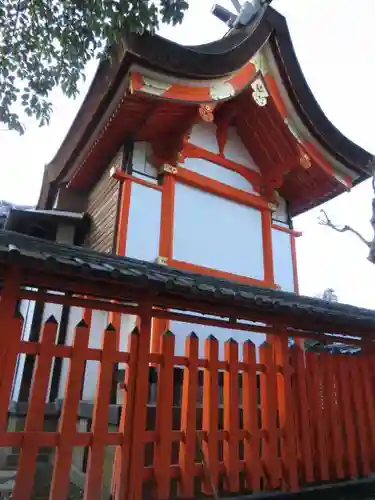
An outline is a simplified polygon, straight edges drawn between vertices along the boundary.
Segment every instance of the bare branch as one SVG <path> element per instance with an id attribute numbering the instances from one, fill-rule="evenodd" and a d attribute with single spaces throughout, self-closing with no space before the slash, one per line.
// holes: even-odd
<path id="1" fill-rule="evenodd" d="M 364 238 L 359 232 L 348 225 L 340 226 L 338 226 L 332 223 L 326 212 L 322 209 L 320 211 L 322 215 L 319 219 L 319 224 L 325 226 L 329 227 L 335 230 L 335 231 L 343 233 L 344 232 L 350 232 L 354 234 L 369 248 L 371 248 L 372 243 Z"/>

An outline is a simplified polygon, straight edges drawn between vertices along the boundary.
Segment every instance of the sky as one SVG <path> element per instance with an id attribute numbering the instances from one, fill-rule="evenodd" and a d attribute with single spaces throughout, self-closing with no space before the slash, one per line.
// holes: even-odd
<path id="1" fill-rule="evenodd" d="M 375 0 L 274 0 L 272 5 L 286 17 L 297 56 L 309 86 L 326 115 L 341 132 L 360 146 L 375 154 L 375 132 L 372 118 L 375 114 L 375 64 L 374 45 L 371 37 L 375 15 Z M 297 242 L 297 251 L 300 292 L 309 295 L 316 295 L 328 287 L 334 288 L 341 302 L 375 309 L 375 265 L 367 262 L 368 248 L 352 234 L 340 234 L 318 224 L 318 219 L 320 207 L 294 219 L 295 228 L 302 231 L 303 235 Z M 2 161 L 0 165 L 0 199 L 24 205 L 34 205 L 38 198 L 44 165 L 51 161 L 66 134 L 85 95 L 95 70 L 95 62 L 87 66 L 86 81 L 82 83 L 80 96 L 76 100 L 65 98 L 58 89 L 52 95 L 54 112 L 49 126 L 40 129 L 32 119 L 25 120 L 26 132 L 24 136 L 0 128 L 0 147 L 2 154 Z M 161 28 L 161 34 L 180 43 L 193 45 L 208 42 L 221 37 L 226 31 L 225 26 L 210 14 L 212 0 L 190 0 L 190 8 L 182 25 L 176 28 L 167 26 Z M 374 236 L 370 225 L 372 193 L 371 182 L 368 181 L 323 206 L 332 220 L 338 224 L 350 224 L 370 240 Z M 220 4 L 228 8 L 232 7 L 231 0 L 219 0 Z"/>

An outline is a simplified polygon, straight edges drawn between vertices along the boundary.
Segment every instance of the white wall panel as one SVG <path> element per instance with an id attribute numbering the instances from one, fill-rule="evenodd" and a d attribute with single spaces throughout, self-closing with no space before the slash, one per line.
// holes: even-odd
<path id="1" fill-rule="evenodd" d="M 272 218 L 275 222 L 284 226 L 289 226 L 288 221 L 289 223 L 289 220 L 287 208 L 287 204 L 284 198 L 277 196 L 277 207 L 276 211 L 272 213 Z"/>
<path id="2" fill-rule="evenodd" d="M 128 226 L 128 231 L 126 247 L 126 256 L 148 261 L 153 261 L 158 257 L 159 253 L 160 226 L 161 212 L 161 191 L 145 186 L 133 182 L 131 188 L 130 206 Z"/>
<path id="3" fill-rule="evenodd" d="M 29 340 L 35 309 L 35 301 L 21 300 L 20 311 L 24 318 L 24 322 L 23 326 L 22 335 L 22 340 Z M 41 335 L 45 321 L 51 316 L 54 316 L 58 324 L 56 336 L 56 342 L 57 340 L 58 331 L 61 320 L 62 310 L 62 305 L 50 303 L 45 303 L 42 315 L 40 334 Z M 12 396 L 12 400 L 17 401 L 19 397 L 19 393 L 23 374 L 26 356 L 22 354 L 18 356 L 15 378 L 13 383 Z M 49 386 L 47 393 L 46 399 L 48 402 L 49 396 L 50 386 L 52 378 L 54 362 L 53 360 L 51 371 L 50 373 Z M 49 293 L 59 293 L 50 290 Z"/>
<path id="4" fill-rule="evenodd" d="M 186 158 L 184 165 L 185 168 L 192 171 L 235 188 L 251 193 L 256 194 L 253 189 L 252 184 L 240 174 L 225 167 L 200 158 Z"/>
<path id="5" fill-rule="evenodd" d="M 20 306 L 20 311 L 23 317 L 22 340 L 29 340 L 32 322 L 35 309 L 35 301 L 26 300 L 22 300 Z M 21 386 L 23 372 L 25 363 L 26 355 L 24 354 L 19 354 L 17 360 L 17 362 L 13 384 L 12 393 L 12 401 L 17 401 L 19 397 L 19 393 Z"/>
<path id="6" fill-rule="evenodd" d="M 73 342 L 74 335 L 75 329 L 78 323 L 82 320 L 83 316 L 84 309 L 79 307 L 71 307 L 69 313 L 68 323 L 66 333 L 66 339 L 65 344 L 71 346 Z M 58 398 L 63 398 L 64 396 L 67 374 L 69 359 L 62 359 L 62 365 L 60 379 L 59 383 Z"/>
<path id="7" fill-rule="evenodd" d="M 199 355 L 201 358 L 204 354 L 204 342 L 207 337 L 211 335 L 215 336 L 219 343 L 219 358 L 224 360 L 224 345 L 227 340 L 231 338 L 235 339 L 239 345 L 239 359 L 242 360 L 242 349 L 243 343 L 247 340 L 251 340 L 257 347 L 263 343 L 266 339 L 266 335 L 256 333 L 210 326 L 197 324 L 185 323 L 177 321 L 171 321 L 170 325 L 170 329 L 175 336 L 175 349 L 176 355 L 184 355 L 185 338 L 193 332 L 199 337 Z"/>
<path id="8" fill-rule="evenodd" d="M 256 165 L 253 159 L 244 145 L 237 132 L 234 127 L 228 127 L 228 136 L 226 144 L 224 150 L 224 156 L 232 161 L 248 167 L 252 170 L 259 172 L 259 169 Z"/>
<path id="9" fill-rule="evenodd" d="M 157 178 L 157 170 L 148 160 L 150 153 L 150 144 L 146 142 L 142 142 L 138 141 L 140 142 L 135 142 L 133 146 L 132 163 L 133 175 L 141 177 L 151 177 L 155 179 Z"/>
<path id="10" fill-rule="evenodd" d="M 280 286 L 282 290 L 291 292 L 295 291 L 294 285 L 293 265 L 291 245 L 291 234 L 276 229 L 272 229 L 273 262 L 274 268 L 274 278 L 276 283 Z"/>
<path id="11" fill-rule="evenodd" d="M 49 303 L 45 303 L 43 312 L 42 316 L 41 333 L 43 330 L 43 326 L 46 321 L 52 316 L 55 318 L 58 324 L 57 328 L 56 337 L 55 341 L 57 342 L 62 313 L 63 306 L 58 304 Z M 49 385 L 46 397 L 46 401 L 49 401 L 49 395 L 51 387 L 52 377 L 55 364 L 55 360 L 53 360 L 50 374 Z M 54 293 L 60 295 L 64 295 L 59 292 L 55 292 L 50 290 L 49 293 Z"/>
<path id="12" fill-rule="evenodd" d="M 191 136 L 189 142 L 204 149 L 213 153 L 217 154 L 219 153 L 219 149 L 216 136 L 216 126 L 212 123 L 203 123 L 205 122 L 194 125 L 191 132 Z"/>
<path id="13" fill-rule="evenodd" d="M 101 348 L 102 345 L 103 333 L 108 325 L 108 312 L 95 310 L 92 314 L 90 333 L 89 344 L 89 348 Z M 97 383 L 99 362 L 95 361 L 87 361 L 86 366 L 82 398 L 84 400 L 92 400 L 95 395 L 95 391 Z"/>
<path id="14" fill-rule="evenodd" d="M 108 325 L 108 312 L 102 311 L 93 311 L 91 322 L 89 345 L 90 348 L 101 348 L 103 332 Z M 95 396 L 98 373 L 99 363 L 95 361 L 87 361 L 86 366 L 83 393 L 83 399 L 88 400 L 92 400 Z M 122 314 L 121 321 L 119 347 L 120 351 L 126 351 L 128 346 L 128 338 L 129 334 L 134 328 L 136 324 L 136 316 Z M 83 319 L 83 308 L 73 307 L 70 310 L 66 338 L 66 345 L 72 345 L 76 325 Z M 69 359 L 63 359 L 62 368 L 60 379 L 58 397 L 63 399 L 66 383 Z M 124 368 L 125 364 L 120 364 L 120 368 Z"/>
<path id="15" fill-rule="evenodd" d="M 264 279 L 264 266 L 262 232 L 261 212 L 255 209 L 177 182 L 175 194 L 173 257 L 174 259 L 214 269 L 261 280 Z"/>

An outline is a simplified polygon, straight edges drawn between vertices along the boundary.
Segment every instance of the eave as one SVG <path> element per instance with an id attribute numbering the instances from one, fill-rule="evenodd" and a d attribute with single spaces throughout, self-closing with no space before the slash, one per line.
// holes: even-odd
<path id="1" fill-rule="evenodd" d="M 139 122 L 131 130 L 124 127 L 115 131 L 114 124 L 119 125 L 123 116 L 137 104 L 139 109 L 149 105 L 149 111 L 159 108 L 158 98 L 171 101 L 167 104 L 179 113 L 186 114 L 187 126 L 199 103 L 205 102 L 204 97 L 193 100 L 183 99 L 179 101 L 168 96 L 142 95 L 139 88 L 130 88 L 134 85 L 137 65 L 147 71 L 163 75 L 171 80 L 185 80 L 198 87 L 203 80 L 208 86 L 213 82 L 227 81 L 240 72 L 268 40 L 289 95 L 304 125 L 323 147 L 353 173 L 354 180 L 353 185 L 370 176 L 372 156 L 343 136 L 326 118 L 313 96 L 304 78 L 295 54 L 285 19 L 273 9 L 268 8 L 250 25 L 218 41 L 198 47 L 184 47 L 157 36 L 131 34 L 127 36 L 124 48 L 120 49 L 110 65 L 109 61 L 101 63 L 87 96 L 62 146 L 47 168 L 38 207 L 49 207 L 57 183 L 63 179 L 69 181 L 77 173 L 104 135 L 113 137 L 110 141 L 106 138 L 106 152 L 109 156 L 125 137 L 140 133 L 144 118 L 139 114 Z M 322 192 L 315 205 L 345 190 L 332 186 L 331 192 Z M 101 148 L 100 163 L 104 162 L 102 144 Z M 296 213 L 306 210 L 308 206 L 302 206 Z M 137 100 L 143 97 L 142 104 Z"/>
<path id="2" fill-rule="evenodd" d="M 107 255 L 78 247 L 64 245 L 10 232 L 0 231 L 0 272 L 19 269 L 22 287 L 35 286 L 36 281 L 44 288 L 86 296 L 113 299 L 117 302 L 128 302 L 140 297 L 144 300 L 147 295 L 155 306 L 170 308 L 172 303 L 178 301 L 181 310 L 206 312 L 211 310 L 228 312 L 231 317 L 235 314 L 239 318 L 282 325 L 295 329 L 309 332 L 312 328 L 324 338 L 327 333 L 334 333 L 343 336 L 350 335 L 370 342 L 374 339 L 375 317 L 374 311 L 343 304 L 329 303 L 320 299 L 301 296 L 286 292 L 268 289 L 176 269 L 170 267 L 123 257 Z"/>

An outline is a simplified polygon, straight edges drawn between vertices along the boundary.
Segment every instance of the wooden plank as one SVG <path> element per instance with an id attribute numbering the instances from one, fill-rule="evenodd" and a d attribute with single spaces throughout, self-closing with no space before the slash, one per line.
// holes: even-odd
<path id="1" fill-rule="evenodd" d="M 345 455 L 344 450 L 343 436 L 342 429 L 342 399 L 341 388 L 339 382 L 339 371 L 337 361 L 338 355 L 327 354 L 328 382 L 328 394 L 330 394 L 331 406 L 331 416 L 330 414 L 331 423 L 334 463 L 334 470 L 338 479 L 345 479 L 344 460 Z"/>
<path id="2" fill-rule="evenodd" d="M 136 378 L 136 387 L 134 405 L 133 427 L 132 431 L 134 436 L 131 447 L 130 455 L 131 459 L 129 471 L 129 479 L 128 498 L 135 500 L 141 500 L 142 494 L 144 463 L 144 441 L 146 421 L 146 413 L 148 394 L 148 386 L 149 364 L 151 333 L 151 323 L 152 319 L 151 308 L 144 311 L 140 316 L 139 354 L 138 358 Z"/>
<path id="3" fill-rule="evenodd" d="M 18 274 L 12 268 L 8 266 L 1 291 L 0 300 L 0 435 L 5 432 L 8 418 L 8 409 L 11 391 L 17 363 L 17 356 L 22 333 L 22 326 L 23 322 L 21 318 L 15 318 L 15 313 L 19 290 L 19 283 Z"/>
<path id="4" fill-rule="evenodd" d="M 108 427 L 108 413 L 112 386 L 113 372 L 113 363 L 116 358 L 117 348 L 117 335 L 116 330 L 110 323 L 103 333 L 102 346 L 102 355 L 99 366 L 93 413 L 92 430 L 93 437 L 91 445 L 89 449 L 87 470 L 85 478 L 84 500 L 100 500 L 102 496 L 102 481 L 105 447 L 107 445 Z"/>
<path id="5" fill-rule="evenodd" d="M 12 496 L 13 499 L 20 500 L 31 498 L 32 490 L 33 489 L 37 455 L 40 444 L 38 440 L 34 438 L 34 433 L 43 431 L 45 402 L 46 402 L 53 358 L 53 346 L 55 342 L 57 331 L 57 322 L 52 315 L 45 323 L 43 329 L 40 342 L 41 346 L 40 353 L 37 357 L 36 362 L 32 386 L 29 406 L 26 418 L 24 439 L 22 443 L 14 490 Z"/>
<path id="6" fill-rule="evenodd" d="M 361 460 L 361 471 L 364 476 L 368 476 L 370 472 L 370 454 L 368 436 L 368 430 L 366 424 L 365 411 L 365 405 L 362 378 L 361 380 L 360 364 L 362 363 L 362 356 L 347 356 L 347 364 L 350 366 L 351 382 L 353 390 L 353 395 L 355 414 L 355 426 L 359 440 L 359 448 Z"/>
<path id="7" fill-rule="evenodd" d="M 218 372 L 218 341 L 214 336 L 210 335 L 205 341 L 204 348 L 204 357 L 207 362 L 203 376 L 203 430 L 206 434 L 206 438 L 203 442 L 202 447 L 205 460 L 208 466 L 208 471 L 209 477 L 205 476 L 202 486 L 202 491 L 206 494 L 211 495 L 215 493 L 212 486 L 217 490 L 219 477 L 218 442 L 218 419 L 219 397 Z"/>
<path id="8" fill-rule="evenodd" d="M 298 424 L 294 432 L 295 438 L 295 443 L 298 443 L 298 447 L 294 446 L 294 452 L 297 456 L 297 448 L 299 452 L 303 474 L 304 481 L 308 483 L 314 481 L 314 476 L 310 436 L 311 428 L 309 405 L 307 394 L 307 385 L 306 376 L 307 372 L 304 361 L 304 351 L 295 343 L 290 349 L 291 366 L 293 370 L 293 376 L 292 374 L 294 394 L 293 402 L 294 410 Z"/>
<path id="9" fill-rule="evenodd" d="M 350 477 L 358 477 L 358 470 L 356 446 L 356 442 L 355 423 L 353 409 L 354 409 L 353 392 L 354 387 L 352 387 L 350 370 L 347 356 L 339 355 L 337 359 L 339 377 L 338 380 L 340 387 L 339 391 L 341 396 L 342 405 L 341 406 L 342 410 L 341 417 L 344 429 L 344 452 L 347 458 L 346 460 L 347 464 L 346 471 Z"/>
<path id="10" fill-rule="evenodd" d="M 278 457 L 277 434 L 277 391 L 276 372 L 273 354 L 273 349 L 271 344 L 265 342 L 260 346 L 259 351 L 260 361 L 265 367 L 265 371 L 260 374 L 261 411 L 262 429 L 263 433 L 262 450 L 262 460 L 265 472 L 266 480 L 266 487 L 274 489 L 279 487 L 281 478 L 281 471 L 280 462 Z"/>
<path id="11" fill-rule="evenodd" d="M 330 362 L 330 356 L 326 351 L 319 354 L 320 371 L 322 386 L 323 414 L 322 426 L 323 425 L 325 432 L 326 446 L 328 457 L 330 478 L 332 477 L 336 478 L 336 469 L 335 464 L 336 456 L 335 452 L 336 445 L 333 434 L 333 397 L 334 399 L 332 376 Z"/>
<path id="12" fill-rule="evenodd" d="M 120 500 L 128 498 L 129 478 L 132 444 L 133 438 L 137 439 L 133 432 L 134 419 L 135 394 L 137 383 L 137 368 L 139 352 L 139 332 L 136 327 L 131 334 L 128 343 L 129 359 L 127 368 L 125 375 L 123 401 L 120 421 L 119 426 L 119 431 L 123 436 L 123 442 L 121 446 L 116 449 L 115 458 L 115 469 L 113 473 L 112 490 L 113 500 Z"/>
<path id="13" fill-rule="evenodd" d="M 323 413 L 322 400 L 321 376 L 319 360 L 317 354 L 312 352 L 305 353 L 308 376 L 307 381 L 309 405 L 310 409 L 310 421 L 312 424 L 314 431 L 313 436 L 314 462 L 315 474 L 318 475 L 320 480 L 324 481 L 329 479 L 328 459 L 326 445 Z"/>
<path id="14" fill-rule="evenodd" d="M 154 463 L 154 472 L 155 484 L 154 495 L 157 500 L 168 500 L 170 492 L 170 472 L 172 449 L 172 418 L 173 396 L 174 372 L 174 355 L 175 339 L 172 333 L 168 331 L 161 336 L 161 348 L 162 362 L 158 370 L 158 385 L 156 407 L 156 421 L 157 439 L 155 444 Z"/>
<path id="15" fill-rule="evenodd" d="M 297 491 L 299 486 L 297 464 L 296 430 L 294 424 L 294 413 L 295 409 L 292 391 L 291 378 L 291 366 L 289 360 L 288 336 L 283 334 L 277 337 L 274 337 L 273 342 L 275 353 L 275 361 L 277 365 L 281 367 L 282 373 L 277 373 L 277 384 L 279 423 L 281 431 L 281 455 L 283 467 L 283 489 L 290 491 Z M 306 405 L 302 398 L 300 402 L 300 406 Z M 304 376 L 304 369 L 301 375 Z"/>
<path id="16" fill-rule="evenodd" d="M 369 429 L 369 435 L 371 443 L 370 448 L 371 453 L 370 458 L 371 471 L 375 472 L 375 398 L 374 375 L 374 355 L 364 355 L 362 358 L 362 362 L 360 365 L 361 375 L 361 379 L 364 385 L 365 402 L 366 406 L 367 416 L 366 422 Z"/>
<path id="17" fill-rule="evenodd" d="M 90 215 L 92 219 L 92 224 L 86 240 L 86 245 L 93 249 L 104 252 L 111 252 L 113 248 L 113 237 L 115 229 L 118 200 L 120 191 L 118 182 L 114 179 L 110 177 L 110 171 L 113 165 L 111 164 L 93 188 L 89 194 L 87 211 Z"/>
<path id="18" fill-rule="evenodd" d="M 72 356 L 69 362 L 68 372 L 65 386 L 62 410 L 59 422 L 59 433 L 60 437 L 56 452 L 49 500 L 64 500 L 68 497 L 70 481 L 70 471 L 72 458 L 73 446 L 75 442 L 77 431 L 77 415 L 81 392 L 82 383 L 84 376 L 89 340 L 89 328 L 83 320 L 76 325 L 72 347 Z"/>
<path id="19" fill-rule="evenodd" d="M 246 367 L 243 372 L 243 385 L 242 389 L 243 401 L 243 423 L 246 436 L 244 443 L 245 479 L 248 490 L 256 491 L 260 490 L 261 482 L 260 438 L 258 410 L 257 368 L 255 345 L 249 340 L 243 344 L 243 360 Z"/>
<path id="20" fill-rule="evenodd" d="M 196 409 L 198 394 L 198 363 L 199 341 L 197 335 L 193 333 L 186 338 L 185 345 L 185 355 L 188 360 L 188 364 L 184 369 L 182 394 L 181 413 L 181 429 L 184 435 L 180 445 L 179 462 L 181 474 L 180 479 L 180 496 L 184 498 L 194 498 L 195 464 L 196 442 Z"/>
<path id="21" fill-rule="evenodd" d="M 239 475 L 239 408 L 238 349 L 238 345 L 235 340 L 229 339 L 224 346 L 224 357 L 228 367 L 224 374 L 224 429 L 227 433 L 226 439 L 224 440 L 223 455 L 226 471 L 225 475 L 226 481 L 226 488 L 229 492 L 234 493 L 239 492 L 240 488 Z"/>

